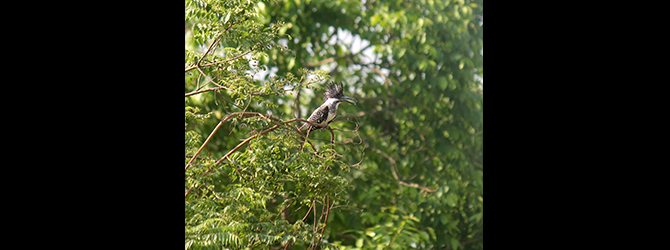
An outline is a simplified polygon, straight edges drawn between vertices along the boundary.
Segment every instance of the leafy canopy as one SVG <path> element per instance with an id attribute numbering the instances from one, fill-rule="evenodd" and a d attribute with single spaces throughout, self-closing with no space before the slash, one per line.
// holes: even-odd
<path id="1" fill-rule="evenodd" d="M 433 249 L 483 249 L 483 2 L 460 0 L 346 1 L 340 0 L 223 1 L 185 1 L 185 165 L 185 248 L 295 248 L 330 247 L 342 249 L 418 248 Z M 295 128 L 320 104 L 323 87 L 328 80 L 344 82 L 346 94 L 359 100 L 356 106 L 341 105 L 338 118 L 331 125 L 333 133 L 326 129 L 311 134 L 303 149 L 298 142 L 301 135 Z"/>

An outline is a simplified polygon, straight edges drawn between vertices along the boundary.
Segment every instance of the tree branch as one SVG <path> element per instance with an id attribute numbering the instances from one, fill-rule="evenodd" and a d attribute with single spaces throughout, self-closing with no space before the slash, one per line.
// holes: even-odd
<path id="1" fill-rule="evenodd" d="M 286 122 L 282 122 L 281 120 L 255 112 L 235 112 L 237 113 L 232 113 L 223 118 L 211 133 L 203 144 L 198 150 L 192 157 L 186 165 L 185 167 L 185 171 L 187 170 L 190 165 L 202 150 L 209 142 L 212 137 L 218 130 L 222 124 L 234 116 L 239 115 L 237 116 L 243 117 L 241 116 L 252 115 L 259 116 L 268 119 L 270 119 L 278 123 L 284 123 L 286 124 L 295 120 L 303 120 L 301 119 L 294 119 Z M 298 130 L 291 126 L 286 125 L 287 127 L 291 127 L 292 128 L 297 132 L 302 135 L 302 133 Z"/>
<path id="2" fill-rule="evenodd" d="M 307 137 L 303 135 L 297 127 L 288 125 L 289 123 L 298 122 L 305 122 L 313 126 L 320 127 L 325 127 L 331 131 L 331 144 L 334 144 L 334 133 L 330 127 L 320 124 L 316 124 L 304 119 L 296 118 L 287 121 L 283 121 L 279 119 L 256 112 L 235 112 L 237 113 L 232 113 L 223 118 L 211 133 L 195 154 L 191 158 L 185 167 L 185 171 L 189 168 L 202 150 L 209 142 L 213 136 L 226 121 L 235 116 L 258 116 L 262 118 L 268 119 L 274 122 L 276 126 L 274 126 L 246 139 L 231 150 L 203 173 L 202 176 L 209 174 L 214 168 L 230 156 L 231 154 L 254 138 L 268 133 L 281 126 L 292 129 L 301 136 L 305 137 L 305 139 L 311 146 L 317 157 L 322 157 L 317 154 L 317 150 L 311 142 L 307 141 Z M 190 193 L 193 188 L 191 186 L 187 192 L 186 191 L 185 197 Z M 327 166 L 326 170 L 328 170 Z"/>
<path id="3" fill-rule="evenodd" d="M 185 69 L 185 72 L 187 72 L 200 67 L 207 67 L 216 65 L 226 63 L 233 60 L 237 59 L 250 53 L 254 51 L 256 49 L 252 49 L 248 51 L 232 58 L 227 59 L 222 61 L 209 63 L 208 64 L 200 65 L 200 66 L 196 64 L 196 65 L 190 67 Z"/>
<path id="4" fill-rule="evenodd" d="M 315 63 L 305 63 L 305 67 L 309 69 L 313 69 L 317 67 L 319 67 L 325 64 L 349 57 L 353 59 L 355 57 L 362 53 L 367 49 L 374 46 L 376 46 L 371 43 L 370 44 L 363 48 L 359 51 L 355 53 L 350 53 L 350 52 L 340 56 L 336 56 L 325 59 Z"/>
<path id="5" fill-rule="evenodd" d="M 324 197 L 325 205 L 324 209 L 327 209 L 325 218 L 323 228 L 319 237 L 319 239 L 316 246 L 318 247 L 319 243 L 320 244 L 327 225 L 327 221 L 329 216 L 330 211 L 332 207 L 329 199 L 327 195 Z M 323 216 L 323 211 L 322 214 Z"/>
<path id="6" fill-rule="evenodd" d="M 199 59 L 194 66 L 187 68 L 185 72 L 187 72 L 196 68 L 199 68 L 201 63 L 208 53 L 213 50 L 214 47 L 216 47 L 222 38 L 223 34 L 224 34 L 233 26 L 240 23 L 241 21 L 240 22 L 232 23 L 225 30 L 213 41 L 205 52 Z M 206 66 L 208 65 L 203 65 Z"/>
<path id="7" fill-rule="evenodd" d="M 396 172 L 396 162 L 392 157 L 380 150 L 365 143 L 366 147 L 368 147 L 372 150 L 378 153 L 384 157 L 388 159 L 391 164 L 391 171 L 394 178 L 400 185 L 408 186 L 409 187 L 418 188 L 428 192 L 434 192 L 438 189 L 433 189 L 426 187 L 424 187 L 414 183 L 408 183 L 400 180 Z"/>
<path id="8" fill-rule="evenodd" d="M 185 94 L 185 98 L 186 97 L 202 93 L 212 91 L 217 91 L 223 89 L 228 89 L 227 87 L 221 86 L 222 87 L 206 88 L 208 89 L 195 90 L 191 92 Z"/>
<path id="9" fill-rule="evenodd" d="M 234 152 L 242 146 L 249 142 L 251 140 L 257 137 L 265 134 L 279 127 L 279 125 L 276 125 L 260 133 L 250 137 L 245 140 L 239 144 L 234 148 L 231 150 L 219 160 L 212 165 L 208 170 L 203 173 L 201 177 L 206 175 L 211 172 L 215 166 L 219 165 L 223 160 L 227 158 Z"/>
<path id="10" fill-rule="evenodd" d="M 261 135 L 263 135 L 277 128 L 278 126 L 283 125 L 288 128 L 292 129 L 300 135 L 304 137 L 304 136 L 296 127 L 288 125 L 289 123 L 296 122 L 305 122 L 311 125 L 319 127 L 324 127 L 330 129 L 331 133 L 331 143 L 333 143 L 334 138 L 334 134 L 330 128 L 324 125 L 313 123 L 307 120 L 296 118 L 286 121 L 285 122 L 279 119 L 269 116 L 264 115 L 260 113 L 254 112 L 237 112 L 228 115 L 222 119 L 198 150 L 192 157 L 186 165 L 185 172 L 205 146 L 208 144 L 214 134 L 217 132 L 221 125 L 234 116 L 249 116 L 247 115 L 258 116 L 266 119 L 270 119 L 277 124 L 273 127 L 249 138 L 235 148 L 220 160 L 215 163 L 216 166 L 231 153 L 249 140 Z M 312 143 L 308 141 L 308 142 L 316 153 L 316 150 Z M 209 171 L 205 172 L 208 173 Z"/>
<path id="11" fill-rule="evenodd" d="M 223 119 L 219 123 L 210 134 L 203 144 L 201 146 L 192 157 L 186 165 L 185 167 L 185 171 L 188 169 L 191 164 L 202 150 L 209 142 L 214 134 L 216 133 L 222 124 L 233 116 L 234 115 L 231 115 L 227 116 Z"/>

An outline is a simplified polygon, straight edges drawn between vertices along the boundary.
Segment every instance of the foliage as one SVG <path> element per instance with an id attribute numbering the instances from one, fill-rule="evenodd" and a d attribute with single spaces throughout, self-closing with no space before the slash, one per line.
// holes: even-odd
<path id="1" fill-rule="evenodd" d="M 483 242 L 483 2 L 462 0 L 344 1 L 307 0 L 247 1 L 188 1 L 185 5 L 185 107 L 186 136 L 185 147 L 185 239 L 186 249 L 227 248 L 231 249 L 285 247 L 289 242 L 292 249 L 307 249 L 322 241 L 319 246 L 343 249 L 482 249 Z M 345 92 L 359 100 L 356 106 L 340 105 L 340 115 L 332 124 L 334 139 L 327 129 L 310 134 L 310 143 L 303 148 L 298 143 L 299 133 L 293 128 L 302 124 L 292 118 L 306 118 L 321 102 L 322 85 L 328 79 L 345 82 Z M 204 144 L 203 150 L 193 157 Z"/>
<path id="2" fill-rule="evenodd" d="M 252 75 L 267 68 L 253 63 L 271 49 L 287 50 L 273 43 L 282 24 L 262 25 L 255 21 L 258 15 L 254 9 L 259 1 L 186 1 L 185 102 L 186 141 L 185 146 L 185 248 L 190 249 L 213 248 L 230 248 L 234 249 L 266 247 L 284 244 L 313 245 L 321 239 L 330 208 L 338 202 L 337 197 L 347 188 L 347 180 L 327 170 L 334 168 L 348 172 L 348 165 L 340 161 L 340 157 L 333 148 L 321 145 L 317 153 L 299 149 L 294 124 L 253 111 L 268 109 L 281 113 L 276 100 L 287 97 L 285 88 L 295 89 L 304 87 L 327 78 L 323 71 L 317 72 L 303 70 L 265 81 L 254 80 Z M 308 207 L 316 215 L 319 206 L 322 219 L 286 220 L 290 206 L 295 208 Z M 209 127 L 212 116 L 222 119 L 215 128 Z M 207 140 L 202 140 L 205 131 L 212 131 Z M 241 144 L 236 138 L 248 136 Z M 207 153 L 201 153 L 207 144 Z M 225 124 L 231 127 L 220 129 Z M 205 115 L 199 112 L 207 109 Z"/>

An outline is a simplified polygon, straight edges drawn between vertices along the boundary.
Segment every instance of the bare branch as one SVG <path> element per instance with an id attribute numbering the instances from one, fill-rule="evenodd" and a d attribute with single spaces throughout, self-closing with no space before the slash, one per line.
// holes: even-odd
<path id="1" fill-rule="evenodd" d="M 281 125 L 292 129 L 300 135 L 305 136 L 294 126 L 287 125 L 290 123 L 295 122 L 306 122 L 313 126 L 322 127 L 327 127 L 323 125 L 313 123 L 304 119 L 296 118 L 286 121 L 285 122 L 279 119 L 259 113 L 255 112 L 235 112 L 237 113 L 232 113 L 223 118 L 215 128 L 210 134 L 203 144 L 198 150 L 192 157 L 186 165 L 185 172 L 191 164 L 199 154 L 202 150 L 209 142 L 213 135 L 217 132 L 221 125 L 231 118 L 235 116 L 258 116 L 267 119 L 271 120 L 277 124 L 277 126 L 273 127 L 272 130 Z M 254 136 L 262 135 L 270 131 L 266 130 L 260 134 Z M 310 142 L 310 144 L 316 153 L 316 150 Z M 223 159 L 219 161 L 214 165 L 218 165 Z M 223 157 L 226 158 L 229 154 Z"/>
<path id="2" fill-rule="evenodd" d="M 223 35 L 224 34 L 233 26 L 240 23 L 241 22 L 235 22 L 237 23 L 232 23 L 221 33 L 222 34 L 213 41 L 205 52 L 196 63 L 195 65 L 186 69 L 185 72 L 187 72 L 194 69 L 199 68 L 201 63 L 206 56 L 208 54 L 216 47 L 221 40 Z M 209 66 L 207 65 L 203 65 L 203 67 L 205 66 Z M 232 58 L 234 59 L 229 59 L 232 60 L 237 58 Z"/>
<path id="3" fill-rule="evenodd" d="M 209 63 L 199 66 L 197 64 L 188 68 L 185 69 L 185 73 L 186 72 L 190 71 L 199 67 L 207 67 L 216 65 L 226 63 L 230 61 L 235 60 L 250 53 L 254 51 L 254 49 L 252 49 L 248 51 L 232 58 L 227 59 L 222 61 Z"/>
<path id="4" fill-rule="evenodd" d="M 196 90 L 185 94 L 185 98 L 186 97 L 202 93 L 212 91 L 217 91 L 223 89 L 228 89 L 227 87 L 223 87 L 224 86 L 220 87 L 208 88 L 206 89 Z"/>
<path id="5" fill-rule="evenodd" d="M 409 187 L 418 188 L 428 192 L 434 192 L 437 190 L 436 188 L 432 189 L 427 187 L 424 187 L 414 183 L 408 183 L 401 180 L 399 178 L 396 172 L 396 162 L 392 157 L 380 150 L 369 145 L 369 144 L 365 143 L 365 146 L 378 153 L 384 157 L 388 159 L 391 164 L 391 171 L 394 178 L 400 185 L 408 186 Z"/>
<path id="6" fill-rule="evenodd" d="M 212 137 L 218 130 L 223 123 L 232 117 L 232 115 L 225 117 L 214 129 L 210 134 L 203 144 L 193 156 L 186 165 L 185 167 L 185 171 L 186 171 L 197 156 L 208 143 Z"/>
<path id="7" fill-rule="evenodd" d="M 327 209 L 325 218 L 323 228 L 319 237 L 319 239 L 317 242 L 317 247 L 321 242 L 322 238 L 325 232 L 326 227 L 330 211 L 332 207 L 331 203 L 328 196 L 326 194 L 326 197 L 324 197 L 325 205 L 324 209 Z M 322 214 L 323 216 L 323 211 Z"/>
<path id="8" fill-rule="evenodd" d="M 210 45 L 206 51 L 196 63 L 195 65 L 196 67 L 197 68 L 209 52 L 218 44 L 221 39 L 221 37 L 219 37 L 215 39 L 214 40 Z M 229 26 L 232 27 L 232 26 L 233 25 Z"/>
<path id="9" fill-rule="evenodd" d="M 289 123 L 298 122 L 305 122 L 313 126 L 320 127 L 325 127 L 331 131 L 331 144 L 334 144 L 334 133 L 330 127 L 320 124 L 316 124 L 304 119 L 296 118 L 287 121 L 283 121 L 279 119 L 256 112 L 237 112 L 229 114 L 220 121 L 205 141 L 188 162 L 185 167 L 185 171 L 189 168 L 202 150 L 209 142 L 213 136 L 219 129 L 223 123 L 224 123 L 234 116 L 256 116 L 270 120 L 275 123 L 275 125 L 261 132 L 246 139 L 231 150 L 229 152 L 216 162 L 207 170 L 201 175 L 204 176 L 208 174 L 217 166 L 226 159 L 234 152 L 253 139 L 272 131 L 281 126 L 292 129 L 294 131 L 307 139 L 297 127 L 289 125 Z M 317 154 L 317 150 L 312 143 L 306 140 L 311 146 L 317 157 L 322 157 Z M 186 193 L 185 197 L 190 193 L 193 188 L 192 186 Z M 328 167 L 326 169 L 327 172 Z"/>
<path id="10" fill-rule="evenodd" d="M 279 125 L 276 125 L 260 133 L 250 137 L 245 140 L 239 144 L 234 148 L 231 150 L 219 160 L 212 165 L 202 176 L 204 176 L 211 172 L 215 166 L 219 165 L 221 162 L 227 158 L 234 152 L 242 146 L 249 142 L 251 140 L 261 135 L 263 135 L 279 127 Z"/>
<path id="11" fill-rule="evenodd" d="M 320 61 L 316 63 L 305 63 L 305 67 L 309 69 L 313 69 L 332 62 L 349 57 L 353 59 L 354 58 L 359 55 L 363 53 L 363 51 L 373 46 L 376 46 L 371 43 L 359 51 L 355 53 L 347 53 L 343 55 L 339 56 L 331 57 Z"/>

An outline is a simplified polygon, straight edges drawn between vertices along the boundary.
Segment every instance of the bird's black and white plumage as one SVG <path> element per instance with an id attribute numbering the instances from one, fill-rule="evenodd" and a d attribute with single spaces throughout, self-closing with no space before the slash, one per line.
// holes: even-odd
<path id="1" fill-rule="evenodd" d="M 330 84 L 324 94 L 324 103 L 319 107 L 311 114 L 307 120 L 311 122 L 316 124 L 320 124 L 326 126 L 335 119 L 337 115 L 337 111 L 338 107 L 341 102 L 346 102 L 355 105 L 356 99 L 343 95 L 343 86 L 335 84 Z M 300 128 L 300 130 L 308 129 L 308 133 L 316 129 L 324 129 L 319 127 L 310 125 L 309 123 L 304 123 Z"/>

